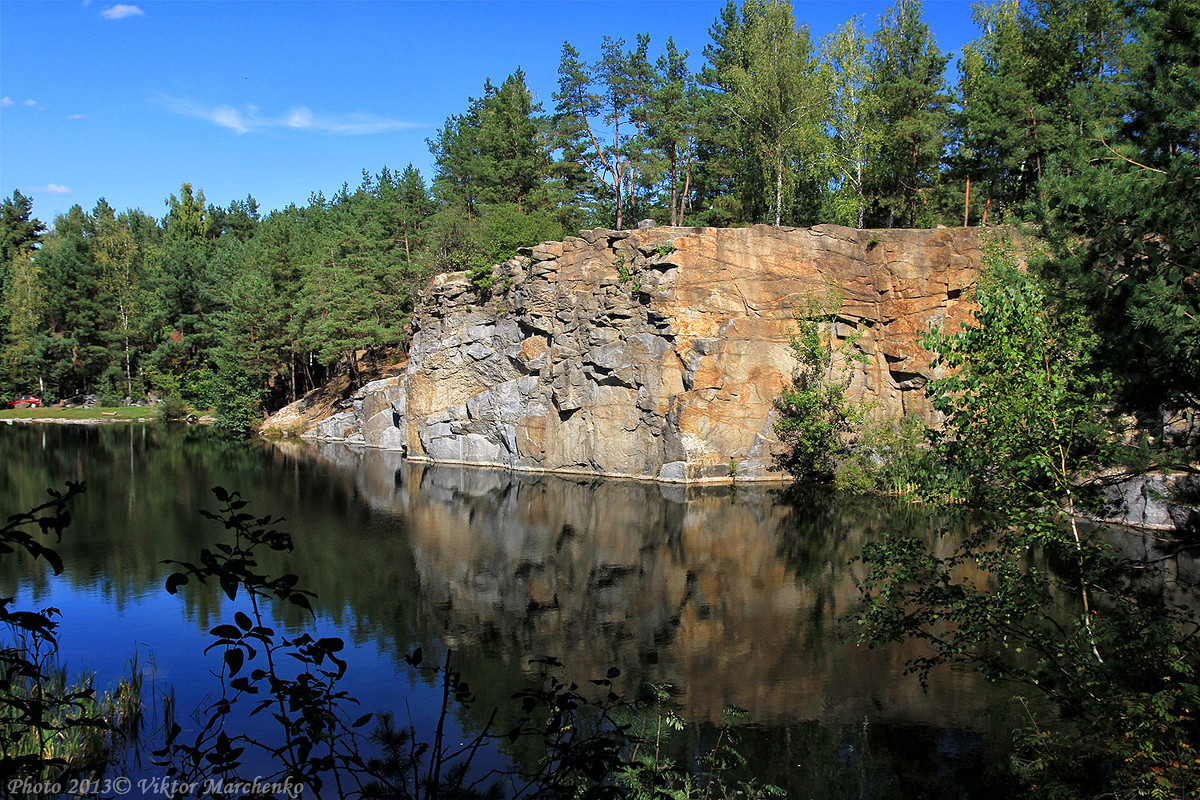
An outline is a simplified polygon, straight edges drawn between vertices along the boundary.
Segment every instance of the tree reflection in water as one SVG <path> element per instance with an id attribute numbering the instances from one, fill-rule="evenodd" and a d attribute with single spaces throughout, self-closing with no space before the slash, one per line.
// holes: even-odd
<path id="1" fill-rule="evenodd" d="M 320 621 L 356 644 L 350 668 L 365 708 L 396 708 L 413 692 L 429 691 L 404 677 L 403 655 L 421 644 L 433 660 L 452 647 L 457 667 L 480 697 L 463 727 L 479 726 L 495 704 L 503 706 L 529 680 L 529 658 L 554 654 L 575 680 L 588 680 L 618 666 L 626 694 L 649 684 L 669 684 L 689 727 L 678 745 L 686 753 L 710 737 L 726 705 L 745 707 L 754 723 L 742 732 L 749 769 L 800 797 L 960 797 L 995 790 L 994 755 L 1004 750 L 1004 722 L 988 711 L 995 694 L 968 673 L 940 673 L 926 694 L 902 669 L 911 653 L 900 648 L 871 650 L 848 643 L 837 622 L 857 599 L 850 563 L 865 541 L 886 531 L 930 531 L 953 522 L 901 503 L 757 486 L 698 488 L 407 463 L 395 453 L 293 443 L 247 445 L 222 441 L 199 429 L 115 426 L 7 428 L 0 439 L 0 489 L 13 508 L 33 505 L 49 486 L 85 476 L 90 485 L 61 549 L 71 590 L 117 610 L 152 600 L 161 618 L 162 561 L 197 551 L 212 536 L 196 509 L 211 507 L 211 486 L 236 487 L 258 513 L 283 517 L 296 545 L 288 566 L 316 593 Z M 150 643 L 162 674 L 189 674 L 172 661 L 194 661 L 222 604 L 217 591 L 189 585 L 171 612 L 194 623 L 195 636 Z M 10 572 L 0 582 L 46 593 L 46 575 Z M 81 662 L 115 647 L 108 640 L 77 645 Z M 296 611 L 283 611 L 285 627 L 305 622 Z"/>

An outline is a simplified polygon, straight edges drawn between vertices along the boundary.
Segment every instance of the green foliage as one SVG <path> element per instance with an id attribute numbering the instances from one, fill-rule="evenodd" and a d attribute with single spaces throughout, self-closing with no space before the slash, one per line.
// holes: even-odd
<path id="1" fill-rule="evenodd" d="M 617 257 L 615 266 L 618 274 L 618 279 L 621 283 L 630 287 L 631 294 L 635 297 L 640 294 L 642 288 L 640 282 L 635 276 L 622 255 Z"/>
<path id="2" fill-rule="evenodd" d="M 867 179 L 874 201 L 869 220 L 892 227 L 929 227 L 936 219 L 929 200 L 939 181 L 949 119 L 950 98 L 945 92 L 944 75 L 949 56 L 940 51 L 923 16 L 920 0 L 899 0 L 885 15 L 874 37 L 870 68 L 882 132 L 876 156 L 871 161 Z"/>
<path id="3" fill-rule="evenodd" d="M 737 724 L 746 718 L 746 710 L 731 706 L 724 709 L 715 740 L 710 747 L 694 757 L 696 762 L 692 768 L 685 768 L 676 756 L 675 738 L 685 729 L 685 723 L 673 706 L 671 685 L 649 685 L 647 700 L 631 709 L 624 709 L 615 717 L 630 730 L 631 752 L 615 777 L 615 784 L 622 796 L 635 800 L 653 800 L 657 798 L 680 800 L 739 797 L 755 800 L 784 795 L 783 791 L 772 784 L 760 784 L 756 779 L 740 780 L 732 777 L 746 766 L 746 761 L 738 749 Z"/>
<path id="4" fill-rule="evenodd" d="M 1109 439 L 1103 425 L 1100 372 L 1091 364 L 1096 337 L 1077 315 L 1052 313 L 1043 289 L 1029 276 L 1001 265 L 976 293 L 976 324 L 952 335 L 934 334 L 929 343 L 952 374 L 927 386 L 934 406 L 946 416 L 946 432 L 937 443 L 936 458 L 960 479 L 952 492 L 986 514 L 979 526 L 959 547 L 928 547 L 910 538 L 892 537 L 867 545 L 863 555 L 861 634 L 871 644 L 916 638 L 929 647 L 909 665 L 923 680 L 941 664 L 965 664 L 1037 696 L 1024 707 L 1031 726 L 1019 742 L 1016 768 L 1037 796 L 1189 796 L 1200 789 L 1193 762 L 1200 735 L 1190 708 L 1200 692 L 1192 666 L 1200 655 L 1194 615 L 1195 588 L 1142 579 L 1147 565 L 1126 563 L 1100 530 L 1085 530 L 1078 522 L 1081 483 L 1105 463 Z M 925 488 L 930 494 L 947 491 L 934 477 Z"/>
<path id="5" fill-rule="evenodd" d="M 220 373 L 217 382 L 216 401 L 214 405 L 217 429 L 235 436 L 246 436 L 256 432 L 263 421 L 262 404 L 263 391 L 261 384 L 245 374 Z"/>
<path id="6" fill-rule="evenodd" d="M 495 264 L 480 256 L 474 256 L 469 263 L 468 277 L 471 284 L 482 297 L 487 297 L 500 279 Z"/>
<path id="7" fill-rule="evenodd" d="M 912 498 L 921 494 L 921 486 L 927 485 L 932 460 L 925 444 L 929 431 L 922 421 L 911 415 L 895 418 L 864 415 L 853 431 L 854 437 L 853 444 L 836 465 L 833 477 L 835 489 L 857 494 L 882 493 Z"/>
<path id="8" fill-rule="evenodd" d="M 1007 264 L 999 264 L 996 272 L 975 293 L 977 325 L 951 335 L 932 332 L 926 343 L 936 353 L 935 366 L 946 366 L 951 374 L 926 386 L 934 408 L 946 416 L 946 443 L 941 452 L 945 462 L 971 478 L 963 488 L 968 499 L 1003 504 L 1015 499 L 1054 502 L 1103 460 L 1105 435 L 1101 411 L 1105 398 L 1103 373 L 1093 364 L 1096 338 L 1084 319 L 1064 313 L 1052 317 L 1048 299 L 1039 285 Z"/>
<path id="9" fill-rule="evenodd" d="M 1093 156 L 1094 145 L 1088 142 L 1098 129 L 1109 126 L 1120 112 L 1116 99 L 1126 70 L 1132 36 L 1117 3 L 1106 0 L 1083 0 L 1071 3 L 1036 0 L 1022 3 L 998 2 L 976 7 L 974 18 L 983 35 L 964 49 L 959 84 L 962 106 L 957 125 L 961 142 L 955 166 L 972 182 L 972 218 L 980 220 L 986 210 L 995 219 L 1029 219 L 1047 180 L 1054 181 L 1059 173 L 1072 173 Z"/>
<path id="10" fill-rule="evenodd" d="M 831 479 L 850 452 L 847 438 L 864 420 L 869 409 L 864 404 L 852 402 L 847 396 L 853 366 L 866 358 L 856 347 L 859 334 L 851 334 L 835 345 L 836 333 L 842 301 L 840 289 L 830 286 L 824 299 L 808 296 L 804 307 L 796 311 L 797 331 L 790 344 L 800 369 L 791 386 L 783 392 L 777 403 L 779 418 L 774 427 L 782 445 L 776 462 L 798 478 L 824 480 Z"/>
<path id="11" fill-rule="evenodd" d="M 740 20 L 735 13 L 729 16 L 729 25 L 707 53 L 712 64 L 708 79 L 720 90 L 715 100 L 733 129 L 729 134 L 732 140 L 746 143 L 759 172 L 754 181 L 764 194 L 755 204 L 766 209 L 764 220 L 778 225 L 791 216 L 784 208 L 794 198 L 802 171 L 818 171 L 825 136 L 823 128 L 828 108 L 826 84 L 821 75 L 807 27 L 797 25 L 789 2 L 748 0 L 742 4 Z"/>
<path id="12" fill-rule="evenodd" d="M 3 371 L 2 385 L 13 393 L 25 391 L 36 383 L 38 356 L 39 334 L 38 330 L 46 310 L 39 264 L 30 251 L 18 251 L 9 264 L 11 270 L 0 314 L 0 318 L 8 322 L 3 338 L 4 344 L 0 354 Z"/>
<path id="13" fill-rule="evenodd" d="M 0 778 L 6 790 L 16 795 L 21 781 L 49 781 L 104 768 L 116 751 L 136 733 L 141 721 L 141 683 L 135 663 L 132 679 L 124 681 L 113 692 L 97 693 L 89 675 L 70 680 L 65 669 L 57 664 L 57 609 L 33 611 L 15 609 L 12 598 L 0 599 L 0 622 L 9 634 L 0 645 Z M 11 515 L 0 529 L 0 553 L 9 558 L 21 551 L 48 564 L 57 576 L 64 567 L 58 552 L 43 542 L 52 535 L 58 541 L 70 521 L 69 503 L 85 490 L 82 483 L 68 483 L 65 492 L 50 490 L 51 499 L 27 512 Z"/>
<path id="14" fill-rule="evenodd" d="M 561 239 L 564 233 L 563 228 L 554 215 L 546 211 L 523 210 L 515 204 L 499 204 L 486 207 L 478 228 L 478 239 L 482 255 L 494 263 L 501 263 L 515 256 L 519 248 L 543 242 Z"/>
<path id="15" fill-rule="evenodd" d="M 20 253 L 30 253 L 38 247 L 46 230 L 46 226 L 32 215 L 32 200 L 15 189 L 11 198 L 5 198 L 0 206 L 0 288 L 8 289 L 10 275 L 9 270 L 14 258 Z"/>
<path id="16" fill-rule="evenodd" d="M 1088 128 L 1085 158 L 1078 158 L 1045 181 L 1041 220 L 1054 250 L 1042 271 L 1054 280 L 1056 290 L 1088 317 L 1099 335 L 1105 360 L 1115 365 L 1116 397 L 1122 411 L 1133 412 L 1160 448 L 1174 444 L 1161 424 L 1165 415 L 1200 404 L 1200 227 L 1196 223 L 1200 216 L 1200 146 L 1196 141 L 1200 88 L 1194 76 L 1200 71 L 1200 10 L 1194 0 L 1163 0 L 1155 2 L 1123 4 L 1133 52 L 1126 54 L 1127 76 L 1114 108 Z"/>
<path id="17" fill-rule="evenodd" d="M 191 405 L 178 394 L 168 394 L 157 404 L 157 418 L 164 422 L 175 422 L 183 420 L 191 413 Z"/>
<path id="18" fill-rule="evenodd" d="M 190 405 L 184 398 L 184 393 L 181 380 L 176 376 L 162 373 L 151 367 L 146 370 L 146 379 L 159 396 L 156 411 L 156 416 L 160 421 L 171 422 L 183 420 L 191 411 Z"/>
<path id="19" fill-rule="evenodd" d="M 469 217 L 478 214 L 488 205 L 511 205 L 519 211 L 550 211 L 550 205 L 545 183 L 550 166 L 549 157 L 539 138 L 545 123 L 541 116 L 541 106 L 534 102 L 523 73 L 519 68 L 498 87 L 485 80 L 483 97 L 471 100 L 466 114 L 450 116 L 436 139 L 427 141 L 438 165 L 432 188 L 442 203 L 463 208 Z"/>
<path id="20" fill-rule="evenodd" d="M 863 228 L 867 208 L 866 185 L 868 165 L 878 149 L 881 130 L 878 113 L 880 102 L 875 84 L 868 40 L 857 17 L 838 29 L 821 43 L 821 51 L 831 83 L 830 98 L 828 157 L 835 173 L 840 176 L 840 184 L 834 192 L 832 200 L 833 222 Z"/>

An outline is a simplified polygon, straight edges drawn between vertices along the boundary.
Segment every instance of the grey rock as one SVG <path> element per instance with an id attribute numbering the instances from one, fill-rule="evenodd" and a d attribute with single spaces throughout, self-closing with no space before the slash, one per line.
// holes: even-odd
<path id="1" fill-rule="evenodd" d="M 683 461 L 671 461 L 673 462 L 664 463 L 659 470 L 657 476 L 658 480 L 668 482 L 685 482 L 687 479 L 687 464 Z"/>
<path id="2" fill-rule="evenodd" d="M 1168 495 L 1170 488 L 1166 477 L 1159 475 L 1143 475 L 1103 487 L 1105 506 L 1101 516 L 1106 520 L 1132 526 L 1162 529 L 1174 528 L 1174 523 L 1168 509 Z"/>
<path id="3" fill-rule="evenodd" d="M 384 432 L 390 429 L 396 429 L 399 416 L 389 407 L 369 418 L 362 426 L 361 433 L 365 444 L 372 447 L 379 447 Z"/>
<path id="4" fill-rule="evenodd" d="M 404 431 L 395 427 L 391 427 L 384 430 L 379 436 L 378 447 L 386 450 L 401 451 L 406 451 L 406 441 Z"/>

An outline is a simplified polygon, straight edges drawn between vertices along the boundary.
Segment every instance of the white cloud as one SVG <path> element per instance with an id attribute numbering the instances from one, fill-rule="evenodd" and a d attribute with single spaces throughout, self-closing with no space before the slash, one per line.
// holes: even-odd
<path id="1" fill-rule="evenodd" d="M 313 121 L 313 116 L 310 110 L 304 107 L 294 107 L 288 115 L 287 123 L 290 127 L 297 128 L 306 128 L 311 126 Z"/>
<path id="2" fill-rule="evenodd" d="M 419 124 L 392 119 L 371 114 L 351 114 L 327 116 L 317 115 L 305 106 L 295 106 L 285 114 L 275 116 L 261 114 L 257 106 L 247 105 L 242 110 L 228 105 L 207 106 L 188 100 L 162 94 L 158 97 L 166 107 L 175 113 L 207 121 L 215 125 L 232 130 L 239 134 L 281 128 L 329 133 L 337 135 L 359 135 L 381 133 L 423 127 Z"/>
<path id="3" fill-rule="evenodd" d="M 87 114 L 78 113 L 72 114 L 67 116 L 66 119 L 71 120 L 78 120 L 87 118 Z"/>
<path id="4" fill-rule="evenodd" d="M 13 101 L 7 96 L 2 97 L 4 98 L 0 98 L 0 107 L 8 107 L 14 105 Z"/>
<path id="5" fill-rule="evenodd" d="M 28 107 L 36 107 L 38 102 L 32 99 L 26 99 L 23 104 Z"/>
<path id="6" fill-rule="evenodd" d="M 104 19 L 111 20 L 118 20 L 134 16 L 140 16 L 144 15 L 143 10 L 136 5 L 116 4 L 102 11 L 100 14 Z"/>
<path id="7" fill-rule="evenodd" d="M 70 188 L 53 183 L 50 183 L 43 187 L 37 187 L 30 190 L 33 193 L 42 193 L 61 194 L 72 193 Z"/>

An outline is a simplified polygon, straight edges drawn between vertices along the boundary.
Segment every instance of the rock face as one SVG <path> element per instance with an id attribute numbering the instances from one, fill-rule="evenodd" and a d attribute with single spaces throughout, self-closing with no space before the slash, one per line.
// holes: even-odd
<path id="1" fill-rule="evenodd" d="M 432 281 L 415 316 L 408 369 L 398 380 L 367 385 L 355 399 L 355 408 L 324 423 L 314 436 L 406 450 L 409 459 L 682 481 L 773 478 L 775 402 L 798 368 L 788 344 L 795 329 L 794 313 L 809 297 L 826 298 L 830 284 L 839 288 L 843 299 L 832 334 L 862 350 L 866 363 L 833 369 L 848 379 L 850 396 L 874 404 L 881 413 L 933 415 L 920 389 L 933 374 L 919 337 L 935 326 L 959 327 L 972 310 L 963 293 L 976 282 L 982 252 L 975 229 L 861 231 L 837 226 L 793 229 L 758 226 L 736 229 L 649 227 L 633 231 L 591 230 L 557 243 L 543 243 L 501 266 L 495 297 L 481 297 L 463 272 L 440 275 Z"/>

